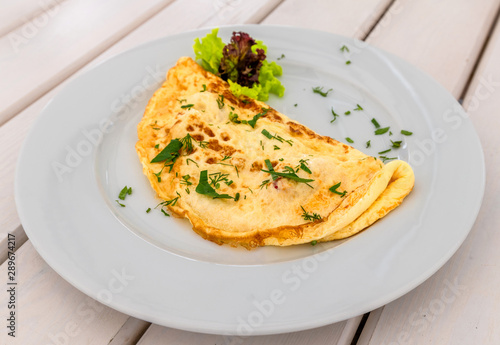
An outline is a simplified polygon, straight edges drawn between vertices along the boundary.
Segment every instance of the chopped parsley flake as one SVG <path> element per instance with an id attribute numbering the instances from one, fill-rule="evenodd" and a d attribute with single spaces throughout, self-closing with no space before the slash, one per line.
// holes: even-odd
<path id="1" fill-rule="evenodd" d="M 403 130 L 401 130 L 401 134 L 408 136 L 412 135 L 414 133 L 409 131 Z"/>
<path id="2" fill-rule="evenodd" d="M 197 167 L 199 167 L 198 163 L 195 161 L 189 158 L 186 160 L 186 164 L 189 165 L 189 161 L 193 162 Z"/>
<path id="3" fill-rule="evenodd" d="M 262 112 L 254 116 L 253 119 L 248 121 L 248 124 L 253 128 L 255 128 L 256 123 L 259 118 L 267 114 L 267 112 L 271 109 L 269 108 L 262 108 Z"/>
<path id="4" fill-rule="evenodd" d="M 345 52 L 350 52 L 348 47 L 345 45 L 343 45 L 340 49 L 340 51 Z"/>
<path id="5" fill-rule="evenodd" d="M 342 197 L 344 197 L 346 195 L 347 191 L 339 192 L 337 189 L 340 187 L 341 183 L 340 181 L 339 183 L 338 183 L 328 189 L 331 191 L 331 192 L 340 195 Z"/>
<path id="6" fill-rule="evenodd" d="M 354 141 L 349 137 L 347 137 L 345 138 L 347 142 L 352 143 L 354 143 Z"/>
<path id="7" fill-rule="evenodd" d="M 216 101 L 217 101 L 217 102 L 219 109 L 222 109 L 224 106 L 224 97 L 223 95 L 219 95 L 219 96 Z"/>
<path id="8" fill-rule="evenodd" d="M 296 173 L 294 169 L 286 165 L 283 172 L 278 172 L 274 171 L 272 164 L 269 159 L 266 159 L 265 162 L 268 169 L 268 170 L 261 169 L 261 171 L 271 174 L 271 175 L 274 181 L 278 179 L 278 177 L 282 177 L 290 179 L 300 183 L 304 183 L 310 187 L 313 188 L 312 186 L 307 183 L 315 181 L 314 179 L 308 179 L 300 178 Z"/>
<path id="9" fill-rule="evenodd" d="M 182 105 L 181 108 L 183 109 L 187 109 L 185 108 L 190 109 L 194 106 L 194 105 L 195 104 L 185 104 L 187 105 Z"/>
<path id="10" fill-rule="evenodd" d="M 126 196 L 131 194 L 132 192 L 132 188 L 130 187 L 125 186 L 120 192 L 118 198 L 121 200 L 125 200 L 125 198 Z"/>
<path id="11" fill-rule="evenodd" d="M 271 139 L 274 137 L 265 129 L 264 129 L 260 132 L 269 139 Z"/>
<path id="12" fill-rule="evenodd" d="M 179 150 L 183 147 L 183 143 L 179 140 L 178 139 L 174 139 L 170 141 L 170 142 L 152 161 L 151 159 L 151 163 L 155 163 L 165 161 L 166 163 L 169 162 L 175 162 L 175 161 L 179 156 Z"/>
<path id="13" fill-rule="evenodd" d="M 236 124 L 247 124 L 251 126 L 253 128 L 255 128 L 257 120 L 261 117 L 267 114 L 267 112 L 271 109 L 269 108 L 262 108 L 262 112 L 257 114 L 250 120 L 240 120 L 238 115 L 232 112 L 229 113 L 229 118 L 230 122 L 232 122 Z"/>
<path id="14" fill-rule="evenodd" d="M 396 157 L 391 157 L 383 156 L 379 156 L 380 159 L 385 163 L 387 161 L 393 160 L 398 158 Z"/>
<path id="15" fill-rule="evenodd" d="M 371 122 L 373 123 L 376 129 L 380 128 L 381 127 L 380 125 L 375 118 L 372 118 Z"/>
<path id="16" fill-rule="evenodd" d="M 189 180 L 191 178 L 189 174 L 182 176 L 182 181 L 181 179 L 180 184 L 183 184 L 187 186 L 192 185 L 192 181 L 191 183 Z"/>
<path id="17" fill-rule="evenodd" d="M 335 113 L 334 109 L 333 108 L 332 106 L 331 111 L 331 112 L 334 118 L 329 122 L 332 123 L 336 120 L 339 115 Z"/>
<path id="18" fill-rule="evenodd" d="M 395 148 L 400 148 L 402 143 L 402 141 L 393 141 L 391 140 L 392 147 Z"/>
<path id="19" fill-rule="evenodd" d="M 267 189 L 269 182 L 270 184 L 270 180 L 268 179 L 263 181 L 262 182 L 260 186 L 259 184 L 259 188 L 262 189 L 263 189 L 264 185 Z"/>
<path id="20" fill-rule="evenodd" d="M 371 145 L 371 140 L 368 140 L 366 143 L 366 148 L 369 148 Z"/>
<path id="21" fill-rule="evenodd" d="M 199 182 L 196 188 L 196 192 L 203 195 L 206 195 L 213 198 L 214 199 L 218 198 L 223 199 L 234 199 L 236 202 L 239 198 L 238 193 L 237 196 L 233 197 L 227 194 L 218 194 L 208 181 L 208 174 L 207 170 L 202 170 L 200 174 Z M 211 174 L 211 176 L 213 175 L 215 174 Z M 213 182 L 212 178 L 211 179 Z"/>
<path id="22" fill-rule="evenodd" d="M 380 128 L 376 130 L 375 131 L 375 135 L 380 135 L 385 133 L 389 131 L 390 127 L 383 127 L 385 128 Z"/>
<path id="23" fill-rule="evenodd" d="M 272 135 L 265 129 L 263 129 L 261 133 L 269 139 L 274 139 L 279 141 L 279 142 L 283 143 L 285 142 L 291 146 L 293 146 L 293 140 L 290 139 L 286 140 L 280 136 L 276 135 L 278 134 Z M 261 144 L 262 146 L 262 143 Z"/>
<path id="24" fill-rule="evenodd" d="M 357 106 L 354 110 L 355 111 L 360 111 L 364 110 L 358 103 Z"/>
<path id="25" fill-rule="evenodd" d="M 332 89 L 326 90 L 328 91 L 323 91 L 323 87 L 318 87 L 320 86 L 312 88 L 313 92 L 319 94 L 324 97 L 328 97 L 327 96 L 330 91 L 332 91 Z"/>
<path id="26" fill-rule="evenodd" d="M 297 173 L 299 169 L 301 169 L 309 174 L 312 174 L 312 172 L 307 165 L 308 163 L 307 164 L 308 159 L 304 160 L 305 159 L 301 159 L 299 162 L 300 164 L 296 167 L 296 171 Z"/>

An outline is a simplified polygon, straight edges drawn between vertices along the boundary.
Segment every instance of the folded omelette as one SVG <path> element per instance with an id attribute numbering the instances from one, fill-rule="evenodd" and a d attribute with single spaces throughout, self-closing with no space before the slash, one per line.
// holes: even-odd
<path id="1" fill-rule="evenodd" d="M 184 57 L 169 71 L 165 83 L 153 95 L 138 126 L 138 140 L 136 147 L 145 174 L 162 202 L 161 206 L 169 209 L 173 215 L 188 218 L 195 232 L 214 243 L 250 248 L 267 245 L 282 246 L 336 240 L 351 236 L 363 230 L 398 206 L 414 186 L 414 173 L 405 161 L 395 160 L 386 164 L 330 137 L 322 136 L 263 103 L 243 96 L 239 98 L 231 94 L 228 83 L 206 71 L 190 58 Z"/>

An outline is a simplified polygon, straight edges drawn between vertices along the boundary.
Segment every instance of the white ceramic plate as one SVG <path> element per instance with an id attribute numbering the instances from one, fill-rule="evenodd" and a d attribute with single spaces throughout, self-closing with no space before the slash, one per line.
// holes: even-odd
<path id="1" fill-rule="evenodd" d="M 124 313 L 162 325 L 198 332 L 245 335 L 267 334 L 302 330 L 343 320 L 372 310 L 397 298 L 423 282 L 447 261 L 465 239 L 477 215 L 484 191 L 484 161 L 479 141 L 465 113 L 449 93 L 425 74 L 397 58 L 358 41 L 326 33 L 288 27 L 258 26 L 223 27 L 218 34 L 227 42 L 233 30 L 246 32 L 267 44 L 269 60 L 280 58 L 286 94 L 282 99 L 271 97 L 268 104 L 320 133 L 343 141 L 347 136 L 354 140 L 353 146 L 371 155 L 388 148 L 391 140 L 403 140 L 404 146 L 387 154 L 411 162 L 416 176 L 415 188 L 402 205 L 367 230 L 345 241 L 285 248 L 262 248 L 252 251 L 216 245 L 202 239 L 191 230 L 188 221 L 165 217 L 159 210 L 145 211 L 159 203 L 142 172 L 134 147 L 137 138 L 136 128 L 148 99 L 161 83 L 167 70 L 183 55 L 192 56 L 193 38 L 204 36 L 209 30 L 189 32 L 150 42 L 112 58 L 76 79 L 60 92 L 44 110 L 28 136 L 21 153 L 16 176 L 16 201 L 24 229 L 41 256 L 64 278 L 86 294 Z M 375 136 L 372 118 L 391 129 L 392 135 Z M 133 194 L 127 197 L 122 208 L 115 201 L 124 185 L 133 187 Z M 333 90 L 326 98 L 312 92 L 316 85 Z M 401 136 L 401 129 L 412 131 L 413 136 Z M 332 107 L 340 116 L 332 123 Z M 349 53 L 339 51 L 344 44 L 350 48 Z M 364 111 L 352 111 L 359 103 Z M 364 148 L 369 139 L 372 147 Z"/>

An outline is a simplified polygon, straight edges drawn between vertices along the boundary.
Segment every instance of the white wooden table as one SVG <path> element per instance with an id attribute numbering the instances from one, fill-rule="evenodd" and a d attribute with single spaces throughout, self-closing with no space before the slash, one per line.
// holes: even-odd
<path id="1" fill-rule="evenodd" d="M 15 167 L 21 145 L 30 126 L 43 108 L 70 80 L 109 57 L 152 39 L 201 27 L 248 23 L 283 24 L 317 29 L 361 39 L 401 57 L 430 74 L 464 104 L 482 141 L 486 161 L 487 183 L 483 204 L 476 222 L 466 241 L 446 265 L 419 287 L 395 301 L 368 314 L 317 329 L 288 334 L 232 339 L 234 344 L 371 344 L 500 344 L 500 212 L 500 149 L 500 23 L 498 19 L 500 0 L 360 0 L 356 1 L 342 0 L 146 0 L 20 0 L 14 1 L 0 0 L 0 261 L 0 283 L 0 340 L 4 344 L 227 344 L 228 337 L 192 333 L 159 326 L 125 315 L 102 305 L 74 288 L 54 272 L 37 253 L 26 236 L 16 212 L 13 188 Z M 7 283 L 7 240 L 10 233 L 16 236 L 16 259 L 19 285 L 17 300 L 18 319 L 15 339 L 7 335 L 8 302 Z"/>

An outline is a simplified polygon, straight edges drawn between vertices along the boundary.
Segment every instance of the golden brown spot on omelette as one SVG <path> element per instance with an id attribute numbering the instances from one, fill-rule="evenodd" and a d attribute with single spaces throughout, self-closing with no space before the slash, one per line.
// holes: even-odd
<path id="1" fill-rule="evenodd" d="M 211 157 L 207 159 L 206 162 L 208 164 L 214 164 L 216 163 L 216 159 L 212 157 Z"/>
<path id="2" fill-rule="evenodd" d="M 204 136 L 201 134 L 195 134 L 191 136 L 193 137 L 192 138 L 196 140 L 197 141 L 202 141 L 204 140 Z"/>
<path id="3" fill-rule="evenodd" d="M 295 136 L 302 136 L 303 134 L 303 133 L 300 128 L 296 124 L 292 122 L 288 122 L 290 132 Z"/>
<path id="4" fill-rule="evenodd" d="M 225 141 L 229 141 L 231 138 L 227 133 L 223 132 L 221 134 L 221 138 Z"/>
<path id="5" fill-rule="evenodd" d="M 187 131 L 191 132 L 195 130 L 194 129 L 192 125 L 188 125 L 187 129 L 186 127 Z"/>
<path id="6" fill-rule="evenodd" d="M 251 167 L 250 170 L 252 172 L 260 171 L 263 167 L 262 163 L 256 161 L 254 162 L 253 162 Z"/>
<path id="7" fill-rule="evenodd" d="M 280 123 L 284 122 L 283 121 L 281 117 L 280 117 L 274 109 L 271 109 L 266 115 L 266 117 L 272 121 Z"/>
<path id="8" fill-rule="evenodd" d="M 210 139 L 207 147 L 212 150 L 218 152 L 219 152 L 225 156 L 232 156 L 232 154 L 237 151 L 236 150 L 235 148 L 227 145 L 221 145 L 218 141 L 217 139 Z"/>
<path id="9" fill-rule="evenodd" d="M 224 100 L 229 102 L 235 104 L 239 103 L 239 99 L 231 92 L 229 90 L 225 90 L 222 94 L 224 96 Z"/>
<path id="10" fill-rule="evenodd" d="M 219 144 L 218 140 L 214 139 L 210 139 L 209 141 L 208 148 L 214 151 L 220 151 L 223 147 Z"/>
<path id="11" fill-rule="evenodd" d="M 208 135 L 210 137 L 214 137 L 215 135 L 212 130 L 208 127 L 204 127 L 203 129 L 204 133 Z"/>

